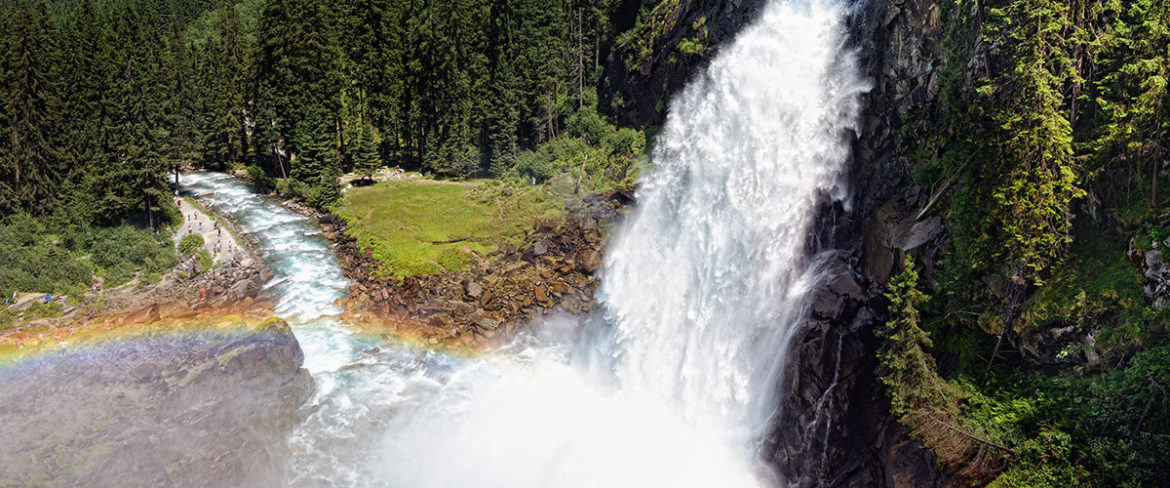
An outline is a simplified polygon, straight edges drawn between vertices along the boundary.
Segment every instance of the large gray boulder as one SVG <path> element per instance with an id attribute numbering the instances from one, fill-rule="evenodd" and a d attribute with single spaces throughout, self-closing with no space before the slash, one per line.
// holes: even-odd
<path id="1" fill-rule="evenodd" d="M 313 390 L 312 379 L 302 365 L 304 356 L 288 324 L 273 318 L 257 326 L 236 325 L 172 329 L 65 349 L 0 367 L 0 486 L 87 486 L 94 487 L 155 486 L 283 486 L 288 432 L 298 421 L 300 407 Z"/>

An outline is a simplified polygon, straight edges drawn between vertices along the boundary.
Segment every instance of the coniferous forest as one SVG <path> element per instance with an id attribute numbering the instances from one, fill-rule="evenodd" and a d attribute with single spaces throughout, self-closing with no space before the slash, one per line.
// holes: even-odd
<path id="1" fill-rule="evenodd" d="M 603 57 L 615 40 L 617 2 L 522 1 L 518 2 L 302 1 L 185 2 L 125 1 L 6 1 L 3 68 L 6 105 L 1 122 L 5 134 L 0 183 L 0 210 L 105 225 L 134 220 L 153 227 L 163 206 L 167 174 L 181 167 L 223 168 L 244 163 L 271 177 L 290 178 L 314 192 L 324 180 L 362 166 L 396 165 L 452 177 L 499 174 L 513 167 L 519 154 L 565 131 L 566 118 L 585 106 L 595 107 Z M 637 1 L 621 7 L 638 12 Z"/>

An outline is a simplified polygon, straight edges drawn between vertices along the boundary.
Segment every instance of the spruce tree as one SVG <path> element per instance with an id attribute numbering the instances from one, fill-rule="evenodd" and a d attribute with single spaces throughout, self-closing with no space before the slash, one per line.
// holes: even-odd
<path id="1" fill-rule="evenodd" d="M 1063 89 L 1080 78 L 1066 52 L 1070 42 L 1066 34 L 1074 28 L 1069 22 L 1067 5 L 1053 0 L 1015 0 L 1003 11 L 1000 20 L 1002 34 L 1010 43 L 1012 65 L 979 89 L 992 109 L 989 116 L 996 129 L 992 135 L 996 140 L 998 168 L 987 168 L 991 174 L 1001 178 L 992 191 L 994 227 L 1003 233 L 1002 246 L 994 252 L 996 260 L 1003 263 L 1007 277 L 1019 286 L 1042 285 L 1049 267 L 1061 258 L 1071 239 L 1072 203 L 1085 194 L 1080 185 L 1080 171 L 1073 158 L 1073 136 Z"/>
<path id="2" fill-rule="evenodd" d="M 369 179 L 376 170 L 383 164 L 378 149 L 378 142 L 373 128 L 368 124 L 363 124 L 357 141 L 355 145 L 356 149 L 353 155 L 354 173 L 364 178 Z"/>
<path id="3" fill-rule="evenodd" d="M 33 8 L 26 0 L 16 0 L 11 3 L 6 18 L 4 85 L 5 95 L 6 129 L 3 154 L 5 175 L 0 180 L 11 183 L 8 191 L 3 192 L 8 206 L 18 206 L 37 214 L 47 214 L 56 195 L 55 188 L 63 178 L 60 154 L 56 147 L 55 135 L 60 111 L 57 82 L 52 71 L 57 60 L 55 26 L 43 1 Z"/>

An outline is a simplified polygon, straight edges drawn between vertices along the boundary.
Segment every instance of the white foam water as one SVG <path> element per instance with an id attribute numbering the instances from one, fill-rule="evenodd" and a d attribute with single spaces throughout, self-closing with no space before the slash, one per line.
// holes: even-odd
<path id="1" fill-rule="evenodd" d="M 263 239 L 264 258 L 277 275 L 272 285 L 282 296 L 277 311 L 292 321 L 317 386 L 304 423 L 289 440 L 295 454 L 286 482 L 294 486 L 481 487 L 768 487 L 782 483 L 756 451 L 780 403 L 777 391 L 788 342 L 803 317 L 806 292 L 822 279 L 805 254 L 818 201 L 846 195 L 840 184 L 866 84 L 845 41 L 846 4 L 833 0 L 776 0 L 766 6 L 755 24 L 744 30 L 675 100 L 652 157 L 655 167 L 641 179 L 636 212 L 622 224 L 604 262 L 598 312 L 588 320 L 555 316 L 529 328 L 532 332 L 507 349 L 473 359 L 399 346 L 388 340 L 357 335 L 331 318 L 347 284 L 311 223 L 250 193 L 240 184 L 215 175 L 188 175 L 192 189 L 211 189 L 234 220 Z"/>

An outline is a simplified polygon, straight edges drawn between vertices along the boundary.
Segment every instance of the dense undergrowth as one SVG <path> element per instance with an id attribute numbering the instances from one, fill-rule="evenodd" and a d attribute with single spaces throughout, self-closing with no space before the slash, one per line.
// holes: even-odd
<path id="1" fill-rule="evenodd" d="M 919 114 L 943 123 L 907 126 L 907 134 L 920 139 L 915 160 L 918 183 L 954 181 L 938 205 L 949 235 L 934 248 L 914 252 L 932 258 L 919 266 L 909 261 L 890 287 L 891 317 L 880 358 L 894 413 L 939 458 L 940 466 L 970 484 L 1009 487 L 1163 487 L 1170 474 L 1165 458 L 1170 446 L 1170 313 L 1154 309 L 1143 288 L 1142 253 L 1167 245 L 1165 165 L 1170 99 L 1166 92 L 1170 63 L 1170 3 L 1163 0 L 1113 1 L 1002 0 L 944 2 L 941 18 L 948 57 L 935 115 Z"/>
<path id="2" fill-rule="evenodd" d="M 168 235 L 126 225 L 115 227 L 78 227 L 50 228 L 28 215 L 11 216 L 0 224 L 0 294 L 8 298 L 15 292 L 77 295 L 88 290 L 97 275 L 101 280 L 104 288 L 108 289 L 136 280 L 141 285 L 155 282 L 179 262 L 173 243 Z M 49 317 L 60 311 L 60 303 L 36 304 L 25 313 L 25 318 Z M 0 326 L 11 321 L 15 313 L 0 315 Z"/>

